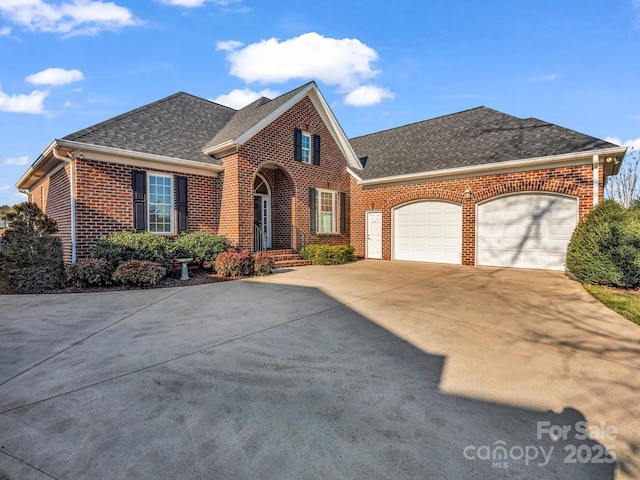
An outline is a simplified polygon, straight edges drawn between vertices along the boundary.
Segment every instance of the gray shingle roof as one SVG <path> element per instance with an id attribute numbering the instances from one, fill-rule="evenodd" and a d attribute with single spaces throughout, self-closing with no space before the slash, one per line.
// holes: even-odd
<path id="1" fill-rule="evenodd" d="M 533 118 L 522 119 L 484 107 L 479 107 L 470 110 L 351 139 L 351 144 L 359 158 L 368 157 L 366 166 L 358 175 L 364 179 L 369 179 L 494 163 L 506 161 L 594 150 L 618 146 L 608 142 Z"/>
<path id="2" fill-rule="evenodd" d="M 213 164 L 221 164 L 220 161 L 203 154 L 203 146 L 222 129 L 236 113 L 234 109 L 181 92 L 165 98 L 66 136 L 64 139 L 94 145 L 121 149 Z"/>

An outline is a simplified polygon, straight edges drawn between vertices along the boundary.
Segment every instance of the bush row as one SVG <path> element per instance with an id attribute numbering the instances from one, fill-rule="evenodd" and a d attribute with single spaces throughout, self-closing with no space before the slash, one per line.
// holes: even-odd
<path id="1" fill-rule="evenodd" d="M 236 277 L 256 275 L 266 275 L 270 274 L 275 264 L 273 258 L 269 255 L 263 252 L 257 252 L 252 255 L 248 249 L 239 250 L 231 248 L 219 255 L 215 261 L 215 271 L 219 274 L 225 277 Z"/>
<path id="2" fill-rule="evenodd" d="M 323 265 L 333 265 L 342 264 L 355 260 L 354 247 L 350 245 L 332 245 L 320 244 L 318 245 L 311 245 L 305 246 L 302 250 L 302 256 L 313 263 Z"/>
<path id="3" fill-rule="evenodd" d="M 230 248 L 230 244 L 224 236 L 201 232 L 183 233 L 172 242 L 164 237 L 147 232 L 120 232 L 98 239 L 90 248 L 90 254 L 92 258 L 108 260 L 116 267 L 122 263 L 134 259 L 155 262 L 167 268 L 172 267 L 172 258 L 193 258 L 195 264 L 203 268 L 210 267 L 217 256 Z"/>
<path id="4" fill-rule="evenodd" d="M 78 287 L 99 287 L 117 284 L 128 286 L 152 286 L 167 275 L 166 269 L 160 264 L 146 260 L 127 260 L 116 267 L 109 261 L 102 259 L 85 259 L 67 267 L 67 284 Z"/>

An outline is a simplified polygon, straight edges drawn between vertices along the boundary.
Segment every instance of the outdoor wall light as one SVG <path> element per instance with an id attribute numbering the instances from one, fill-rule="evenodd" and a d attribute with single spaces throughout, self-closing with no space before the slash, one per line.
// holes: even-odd
<path id="1" fill-rule="evenodd" d="M 470 187 L 468 186 L 467 186 L 464 193 L 464 198 L 468 200 L 469 198 L 470 200 L 471 196 L 472 192 Z"/>

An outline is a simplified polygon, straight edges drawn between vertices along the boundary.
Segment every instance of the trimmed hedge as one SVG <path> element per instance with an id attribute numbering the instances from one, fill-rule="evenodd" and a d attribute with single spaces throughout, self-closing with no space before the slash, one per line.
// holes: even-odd
<path id="1" fill-rule="evenodd" d="M 114 266 L 110 261 L 102 259 L 85 259 L 67 267 L 67 280 L 69 284 L 79 287 L 108 286 L 112 284 L 112 275 L 114 271 Z"/>
<path id="2" fill-rule="evenodd" d="M 568 269 L 583 283 L 631 288 L 640 287 L 640 209 L 634 207 L 626 209 L 613 200 L 607 200 L 601 203 L 580 222 L 573 234 L 568 250 L 566 264 Z"/>
<path id="3" fill-rule="evenodd" d="M 253 257 L 254 269 L 255 275 L 262 276 L 269 275 L 272 271 L 275 266 L 275 262 L 273 258 L 267 253 L 261 252 L 256 252 Z"/>
<path id="4" fill-rule="evenodd" d="M 182 233 L 175 241 L 171 249 L 174 257 L 179 258 L 194 258 L 196 264 L 203 267 L 208 264 L 212 267 L 215 260 L 218 255 L 226 251 L 232 246 L 225 236 L 201 232 L 193 232 L 191 233 Z"/>
<path id="5" fill-rule="evenodd" d="M 104 259 L 112 263 L 115 267 L 124 262 L 131 260 L 143 260 L 158 263 L 167 268 L 171 266 L 171 246 L 169 242 L 165 237 L 148 232 L 122 232 L 116 233 L 98 239 L 90 248 L 90 254 L 92 258 Z"/>
<path id="6" fill-rule="evenodd" d="M 150 261 L 133 259 L 122 263 L 116 268 L 112 276 L 113 281 L 120 284 L 130 286 L 149 286 L 154 285 L 160 280 L 166 276 L 166 268 L 159 264 Z"/>
<path id="7" fill-rule="evenodd" d="M 215 271 L 219 274 L 225 277 L 232 277 L 249 276 L 254 273 L 254 261 L 250 251 L 246 249 L 238 251 L 238 250 L 232 248 L 218 255 L 215 261 Z"/>
<path id="8" fill-rule="evenodd" d="M 332 245 L 320 244 L 318 245 L 308 245 L 303 248 L 301 253 L 303 257 L 315 264 L 324 265 L 333 265 L 342 264 L 356 260 L 354 253 L 355 249 L 352 245 Z"/>

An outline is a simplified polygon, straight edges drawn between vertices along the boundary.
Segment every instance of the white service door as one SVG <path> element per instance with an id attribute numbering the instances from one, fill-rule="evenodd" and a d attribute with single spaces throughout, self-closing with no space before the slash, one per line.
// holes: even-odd
<path id="1" fill-rule="evenodd" d="M 500 197 L 479 205 L 477 210 L 476 251 L 478 265 L 557 270 L 564 270 L 567 248 L 573 232 L 577 224 L 578 212 L 578 202 L 577 198 L 549 194 L 527 193 Z"/>
<path id="2" fill-rule="evenodd" d="M 367 258 L 376 259 L 382 259 L 382 212 L 366 212 L 367 229 L 366 234 L 366 252 Z"/>
<path id="3" fill-rule="evenodd" d="M 396 208 L 393 213 L 393 242 L 394 260 L 402 260 L 441 263 L 461 264 L 462 256 L 462 205 L 440 201 L 419 201 Z"/>

